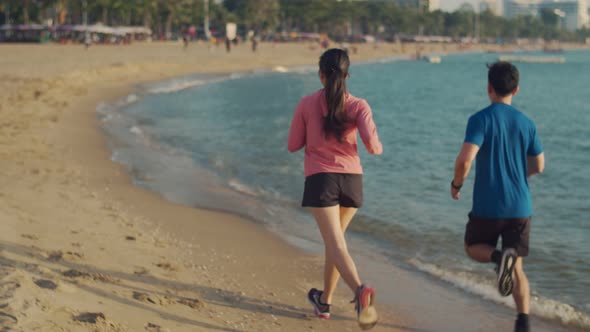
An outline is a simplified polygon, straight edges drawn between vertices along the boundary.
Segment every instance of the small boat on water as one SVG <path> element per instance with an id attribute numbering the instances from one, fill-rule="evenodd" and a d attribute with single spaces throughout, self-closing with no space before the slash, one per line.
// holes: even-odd
<path id="1" fill-rule="evenodd" d="M 534 63 L 565 63 L 566 61 L 565 57 L 553 56 L 500 56 L 498 60 L 501 61 L 511 62 Z"/>
<path id="2" fill-rule="evenodd" d="M 439 64 L 440 64 L 442 60 L 440 56 L 425 56 L 424 59 L 425 60 L 430 63 Z"/>
<path id="3" fill-rule="evenodd" d="M 272 68 L 272 71 L 275 72 L 281 73 L 285 73 L 289 72 L 289 69 L 283 66 L 276 66 Z"/>

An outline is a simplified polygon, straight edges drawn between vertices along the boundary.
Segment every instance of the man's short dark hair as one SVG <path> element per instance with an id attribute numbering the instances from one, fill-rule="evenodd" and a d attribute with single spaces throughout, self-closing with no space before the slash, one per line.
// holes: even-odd
<path id="1" fill-rule="evenodd" d="M 517 68 L 512 64 L 508 62 L 501 61 L 488 65 L 489 70 L 488 73 L 488 81 L 493 88 L 497 95 L 503 97 L 507 96 L 513 92 L 518 86 L 519 82 L 519 72 Z"/>

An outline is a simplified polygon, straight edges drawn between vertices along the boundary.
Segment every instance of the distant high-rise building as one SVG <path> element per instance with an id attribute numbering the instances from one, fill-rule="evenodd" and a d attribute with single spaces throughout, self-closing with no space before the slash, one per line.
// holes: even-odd
<path id="1" fill-rule="evenodd" d="M 589 12 L 588 1 L 586 0 L 578 0 L 578 9 L 579 21 L 582 27 L 590 28 L 590 21 Z"/>
<path id="2" fill-rule="evenodd" d="M 440 9 L 440 5 L 439 0 L 427 0 L 428 4 L 428 10 L 431 11 L 435 11 Z"/>
<path id="3" fill-rule="evenodd" d="M 504 0 L 504 16 L 511 18 L 528 15 L 537 16 L 539 12 L 539 6 L 540 0 Z"/>
<path id="4" fill-rule="evenodd" d="M 424 10 L 432 11 L 439 10 L 440 8 L 440 1 L 445 1 L 443 0 L 390 0 L 402 6 L 406 6 L 420 8 Z M 376 1 L 384 1 L 382 0 L 373 0 Z"/>
<path id="5" fill-rule="evenodd" d="M 586 0 L 546 0 L 539 5 L 539 10 L 544 9 L 552 10 L 558 15 L 560 24 L 563 27 L 571 31 L 582 28 L 588 25 L 588 9 Z"/>
<path id="6" fill-rule="evenodd" d="M 570 31 L 574 31 L 589 25 L 588 10 L 588 4 L 587 0 L 504 0 L 504 16 L 511 18 L 525 15 L 538 16 L 541 10 L 551 10 L 557 15 L 560 26 Z"/>
<path id="7" fill-rule="evenodd" d="M 481 0 L 479 3 L 479 12 L 483 12 L 489 10 L 496 15 L 501 15 L 500 4 L 500 0 Z"/>

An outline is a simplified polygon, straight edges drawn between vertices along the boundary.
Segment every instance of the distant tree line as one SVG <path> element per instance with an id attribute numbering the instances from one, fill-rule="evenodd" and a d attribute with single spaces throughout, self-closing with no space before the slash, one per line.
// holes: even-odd
<path id="1" fill-rule="evenodd" d="M 544 11 L 538 17 L 526 16 L 510 19 L 496 16 L 490 11 L 476 13 L 471 6 L 464 6 L 451 13 L 439 11 L 429 12 L 423 7 L 391 1 L 313 0 L 230 0 L 218 1 L 210 0 L 208 4 L 211 29 L 222 32 L 226 22 L 237 22 L 241 33 L 251 29 L 263 34 L 273 34 L 279 32 L 316 32 L 327 33 L 332 39 L 343 40 L 351 36 L 368 34 L 384 39 L 389 39 L 402 35 L 435 35 L 455 37 L 476 37 L 490 39 L 536 38 L 568 40 L 582 40 L 590 36 L 590 30 L 586 29 L 573 32 L 567 31 L 560 26 L 558 17 L 550 11 Z M 196 26 L 202 34 L 205 11 L 204 0 L 0 0 L 0 24 L 19 24 L 44 23 L 49 19 L 58 24 L 82 24 L 85 10 L 90 24 L 99 22 L 109 25 L 143 25 L 151 28 L 155 34 L 170 37 L 190 25 Z"/>

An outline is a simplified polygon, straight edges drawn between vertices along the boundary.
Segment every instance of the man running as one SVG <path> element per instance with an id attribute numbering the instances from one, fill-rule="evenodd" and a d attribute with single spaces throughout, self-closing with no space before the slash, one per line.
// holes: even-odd
<path id="1" fill-rule="evenodd" d="M 476 113 L 469 118 L 464 142 L 455 163 L 455 171 L 451 186 L 451 197 L 458 201 L 463 183 L 468 175 L 473 160 L 477 159 L 472 209 L 466 226 L 465 239 L 465 250 L 469 257 L 481 263 L 492 262 L 496 264 L 498 292 L 503 296 L 513 295 L 518 314 L 515 324 L 515 332 L 530 332 L 529 315 L 530 293 L 529 284 L 522 265 L 522 258 L 528 255 L 530 226 L 532 211 L 531 197 L 528 185 L 528 177 L 541 173 L 544 169 L 544 155 L 534 123 L 526 116 L 511 105 L 513 96 L 519 91 L 519 72 L 515 66 L 507 62 L 499 62 L 489 65 L 487 90 L 491 105 Z M 499 236 L 502 238 L 502 251 L 496 248 Z"/>

